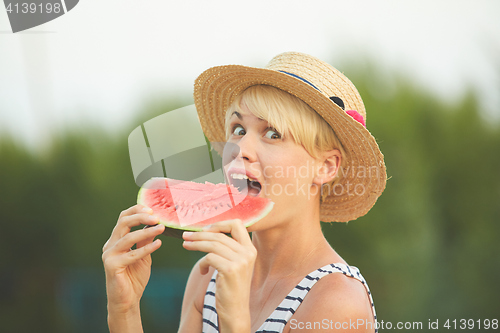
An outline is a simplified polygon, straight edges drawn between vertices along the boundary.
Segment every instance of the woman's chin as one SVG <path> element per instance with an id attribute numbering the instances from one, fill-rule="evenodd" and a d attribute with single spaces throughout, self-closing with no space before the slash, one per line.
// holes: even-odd
<path id="1" fill-rule="evenodd" d="M 247 227 L 247 231 L 249 232 L 253 232 L 257 231 L 264 230 L 268 224 L 269 218 L 268 220 L 269 215 L 266 216 L 253 224 L 251 226 Z"/>

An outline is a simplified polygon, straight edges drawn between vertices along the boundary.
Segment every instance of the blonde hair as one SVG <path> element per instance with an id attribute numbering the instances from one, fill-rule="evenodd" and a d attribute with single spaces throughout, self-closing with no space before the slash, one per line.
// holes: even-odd
<path id="1" fill-rule="evenodd" d="M 338 149 L 342 155 L 341 164 L 336 177 L 330 182 L 323 184 L 321 195 L 321 202 L 326 198 L 338 179 L 339 179 L 347 162 L 347 156 L 343 147 L 331 126 L 316 112 L 302 100 L 284 91 L 274 87 L 265 85 L 255 85 L 246 89 L 241 94 L 237 96 L 233 103 L 226 112 L 226 138 L 229 138 L 231 131 L 229 127 L 229 120 L 233 112 L 238 110 L 243 103 L 256 117 L 266 120 L 270 124 L 283 136 L 290 135 L 295 143 L 303 146 L 304 148 L 312 157 L 317 158 L 321 152 L 334 149 Z"/>

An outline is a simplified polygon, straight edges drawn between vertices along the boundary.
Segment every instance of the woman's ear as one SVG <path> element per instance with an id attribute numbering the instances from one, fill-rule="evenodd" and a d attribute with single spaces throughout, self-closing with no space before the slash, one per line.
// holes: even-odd
<path id="1" fill-rule="evenodd" d="M 342 155 L 338 149 L 334 149 L 332 150 L 323 152 L 318 159 L 319 166 L 317 170 L 315 178 L 313 179 L 313 183 L 320 186 L 324 184 L 329 182 L 335 178 L 339 171 L 340 166 L 342 161 Z"/>

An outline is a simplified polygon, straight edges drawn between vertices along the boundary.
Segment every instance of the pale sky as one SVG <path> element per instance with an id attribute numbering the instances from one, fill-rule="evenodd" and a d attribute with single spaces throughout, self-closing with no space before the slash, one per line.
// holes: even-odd
<path id="1" fill-rule="evenodd" d="M 466 88 L 472 87 L 480 96 L 485 118 L 500 119 L 500 0 L 416 0 L 285 1 L 259 0 L 242 2 L 225 0 L 197 1 L 82 0 L 74 9 L 56 20 L 20 33 L 12 34 L 5 9 L 0 8 L 0 132 L 9 131 L 18 139 L 34 147 L 46 141 L 52 132 L 62 127 L 76 127 L 83 122 L 90 122 L 112 130 L 122 129 L 149 99 L 157 97 L 191 97 L 193 81 L 203 70 L 216 65 L 238 64 L 262 67 L 274 56 L 285 51 L 298 51 L 311 54 L 338 67 L 349 59 L 371 58 L 384 70 L 396 70 L 404 73 L 418 85 L 449 101 L 460 97 Z"/>

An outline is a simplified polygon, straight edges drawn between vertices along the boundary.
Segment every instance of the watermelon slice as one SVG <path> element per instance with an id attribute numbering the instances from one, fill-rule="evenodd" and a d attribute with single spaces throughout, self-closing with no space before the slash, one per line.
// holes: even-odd
<path id="1" fill-rule="evenodd" d="M 245 190 L 240 191 L 232 185 L 220 184 L 214 184 L 207 182 L 203 184 L 166 178 L 150 178 L 139 191 L 137 203 L 153 209 L 154 215 L 160 217 L 160 222 L 166 226 L 164 234 L 181 238 L 183 231 L 200 231 L 205 227 L 216 222 L 235 219 L 240 219 L 246 228 L 266 216 L 272 210 L 274 203 L 269 199 L 247 195 Z"/>

